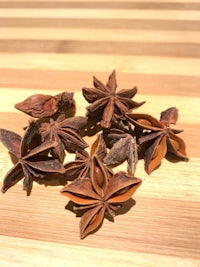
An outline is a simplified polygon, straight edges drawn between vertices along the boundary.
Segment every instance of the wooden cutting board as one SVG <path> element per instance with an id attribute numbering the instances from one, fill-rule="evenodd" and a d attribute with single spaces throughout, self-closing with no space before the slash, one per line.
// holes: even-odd
<path id="1" fill-rule="evenodd" d="M 174 163 L 164 160 L 161 166 L 149 176 L 144 172 L 144 161 L 139 161 L 135 176 L 143 179 L 143 183 L 134 196 L 125 206 L 123 212 L 115 218 L 114 223 L 105 219 L 99 231 L 81 241 L 79 237 L 79 224 L 80 218 L 76 218 L 73 212 L 65 208 L 69 200 L 60 194 L 61 185 L 51 184 L 47 185 L 34 183 L 31 196 L 26 197 L 21 181 L 5 194 L 0 194 L 0 266 L 136 266 L 200 266 L 200 144 L 199 140 L 200 132 L 199 100 L 200 94 L 200 1 L 172 0 L 100 1 L 67 1 L 63 0 L 23 1 L 0 1 L 0 127 L 23 134 L 23 128 L 30 118 L 14 108 L 14 104 L 35 93 L 50 94 L 57 94 L 65 90 L 74 91 L 77 105 L 77 115 L 85 115 L 87 104 L 82 95 L 81 87 L 92 87 L 93 74 L 105 84 L 111 71 L 116 69 L 118 89 L 138 87 L 138 92 L 134 100 L 147 102 L 137 111 L 151 114 L 158 118 L 161 111 L 174 105 L 179 111 L 179 119 L 176 128 L 185 130 L 179 135 L 185 140 L 190 161 Z M 0 181 L 1 185 L 5 174 L 13 165 L 5 147 L 0 143 Z M 67 154 L 66 162 L 74 159 L 74 154 Z M 95 137 L 84 138 L 90 144 L 94 141 Z M 125 170 L 127 164 L 123 163 L 117 170 Z"/>

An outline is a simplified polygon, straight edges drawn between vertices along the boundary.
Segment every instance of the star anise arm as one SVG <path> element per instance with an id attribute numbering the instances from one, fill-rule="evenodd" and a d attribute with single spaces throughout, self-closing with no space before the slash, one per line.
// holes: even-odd
<path id="1" fill-rule="evenodd" d="M 175 155 L 180 159 L 187 161 L 189 160 L 186 153 L 186 146 L 184 141 L 178 136 L 171 132 L 169 132 L 169 138 L 167 138 L 168 150 L 168 152 L 170 152 Z"/>
<path id="2" fill-rule="evenodd" d="M 91 205 L 98 203 L 100 199 L 100 196 L 95 192 L 94 191 L 92 187 L 91 180 L 87 177 L 83 179 L 81 178 L 79 178 L 73 181 L 69 184 L 64 187 L 61 191 L 61 193 L 67 197 L 75 203 L 79 205 L 85 206 L 85 208 L 86 208 Z"/>
<path id="3" fill-rule="evenodd" d="M 103 197 L 107 187 L 108 181 L 110 177 L 110 172 L 108 172 L 102 161 L 97 157 L 99 156 L 93 156 L 92 160 L 91 169 L 91 182 L 95 192 L 100 196 Z"/>
<path id="4" fill-rule="evenodd" d="M 86 107 L 86 108 L 90 114 L 90 115 L 94 115 L 92 113 L 96 112 L 104 108 L 108 102 L 109 100 L 109 98 L 107 97 L 103 98 L 102 98 L 95 101 L 90 105 Z"/>
<path id="5" fill-rule="evenodd" d="M 89 146 L 88 145 L 83 139 L 75 130 L 68 128 L 60 128 L 62 129 L 58 129 L 57 132 L 60 137 L 60 139 L 64 146 L 66 150 L 70 151 L 71 152 L 75 152 L 75 151 L 84 149 Z"/>
<path id="6" fill-rule="evenodd" d="M 107 82 L 106 87 L 110 93 L 115 93 L 116 91 L 117 86 L 116 77 L 116 73 L 114 69 L 113 71 L 110 75 Z"/>
<path id="7" fill-rule="evenodd" d="M 127 113 L 126 116 L 127 120 L 134 125 L 142 128 L 143 129 L 149 130 L 156 131 L 163 129 L 163 127 L 162 125 L 157 119 L 150 115 L 146 114 L 133 114 Z"/>
<path id="8" fill-rule="evenodd" d="M 4 178 L 2 187 L 1 189 L 2 193 L 4 193 L 10 188 L 13 186 L 24 177 L 23 171 L 20 163 L 18 163 L 10 169 L 6 174 Z"/>
<path id="9" fill-rule="evenodd" d="M 27 154 L 23 156 L 23 159 L 27 159 L 31 157 L 35 156 L 39 154 L 47 151 L 47 153 L 50 149 L 55 147 L 56 146 L 56 142 L 54 141 L 49 141 L 45 142 L 37 146 L 30 150 Z"/>
<path id="10" fill-rule="evenodd" d="M 103 136 L 99 134 L 96 139 L 93 143 L 91 147 L 90 153 L 92 155 L 90 156 L 97 155 L 101 160 L 106 156 L 107 152 L 106 145 L 104 141 Z"/>
<path id="11" fill-rule="evenodd" d="M 0 140 L 3 144 L 13 155 L 18 156 L 20 155 L 20 147 L 22 138 L 17 133 L 4 129 L 0 129 Z"/>
<path id="12" fill-rule="evenodd" d="M 104 128 L 109 128 L 111 126 L 112 118 L 113 120 L 114 111 L 114 107 L 115 99 L 111 97 L 107 103 L 103 112 L 101 123 L 101 126 Z"/>
<path id="13" fill-rule="evenodd" d="M 137 89 L 138 88 L 134 87 L 131 89 L 121 89 L 121 90 L 117 92 L 118 97 L 127 98 L 131 99 L 132 98 L 136 95 L 137 91 Z"/>
<path id="14" fill-rule="evenodd" d="M 83 95 L 88 102 L 91 103 L 95 102 L 96 101 L 105 97 L 106 97 L 106 93 L 101 90 L 94 88 L 89 88 L 83 87 L 82 90 Z"/>
<path id="15" fill-rule="evenodd" d="M 121 203 L 127 201 L 131 197 L 141 184 L 142 182 L 142 180 L 126 174 L 126 173 L 122 171 L 117 173 L 109 180 L 107 190 L 104 197 L 107 202 L 108 203 L 112 204 Z"/>
<path id="16" fill-rule="evenodd" d="M 24 135 L 21 142 L 21 155 L 22 157 L 26 156 L 29 152 L 34 150 L 34 148 L 40 146 L 41 142 L 41 138 L 40 138 L 38 126 L 36 122 L 37 121 L 32 120 L 29 122 L 29 126 L 28 126 Z"/>
<path id="17" fill-rule="evenodd" d="M 166 135 L 159 135 L 152 144 L 146 149 L 145 156 L 144 161 L 145 159 L 145 171 L 149 174 L 151 174 L 153 170 L 155 170 L 160 164 L 162 160 L 165 156 L 167 152 Z"/>
<path id="18" fill-rule="evenodd" d="M 76 117 L 72 117 L 65 119 L 61 119 L 59 122 L 59 117 L 57 120 L 59 124 L 60 128 L 71 127 L 73 129 L 80 130 L 86 127 L 87 125 L 87 118 L 82 116 L 74 116 Z"/>
<path id="19" fill-rule="evenodd" d="M 95 88 L 105 93 L 109 93 L 109 89 L 99 80 L 94 76 L 93 77 L 93 84 Z"/>
<path id="20" fill-rule="evenodd" d="M 160 117 L 160 121 L 166 125 L 167 126 L 169 126 L 171 124 L 176 124 L 176 123 L 178 119 L 178 109 L 174 107 L 171 107 L 161 112 Z"/>
<path id="21" fill-rule="evenodd" d="M 146 101 L 138 102 L 137 102 L 127 98 L 118 97 L 119 102 L 120 102 L 125 106 L 126 106 L 127 111 L 124 112 L 124 113 L 134 109 L 136 109 L 143 105 L 145 102 Z"/>
<path id="22" fill-rule="evenodd" d="M 129 149 L 127 155 L 127 170 L 128 174 L 133 175 L 134 175 L 138 161 L 138 147 L 136 143 L 136 138 L 131 138 Z"/>
<path id="23" fill-rule="evenodd" d="M 83 177 L 83 178 L 87 176 L 89 170 L 87 164 L 82 160 L 74 160 L 76 161 L 69 162 L 64 165 L 65 171 L 65 176 L 70 180 L 71 180 L 75 179 L 79 177 Z"/>
<path id="24" fill-rule="evenodd" d="M 38 146 L 32 149 L 27 155 L 22 158 L 25 160 L 26 160 L 27 164 L 36 170 L 42 171 L 45 172 L 56 172 L 63 173 L 66 171 L 65 170 L 62 164 L 58 159 L 53 159 L 55 158 L 44 155 L 41 155 L 41 153 L 48 151 L 53 148 L 57 145 L 57 143 L 53 141 L 54 142 L 48 141 L 50 142 L 45 142 Z"/>
<path id="25" fill-rule="evenodd" d="M 33 170 L 30 166 L 23 164 L 22 166 L 24 175 L 23 184 L 23 191 L 24 189 L 27 193 L 27 196 L 30 195 L 32 189 L 33 183 L 34 178 L 39 177 L 41 177 L 37 172 L 33 171 Z"/>
<path id="26" fill-rule="evenodd" d="M 79 228 L 80 226 L 80 235 L 81 239 L 83 239 L 90 233 L 94 231 L 100 226 L 103 221 L 105 213 L 105 206 L 99 204 L 92 208 L 86 211 L 81 218 Z"/>
<path id="27" fill-rule="evenodd" d="M 54 159 L 53 157 L 43 156 L 39 156 L 41 157 L 33 158 L 35 159 L 26 160 L 27 165 L 35 169 L 36 170 L 43 172 L 45 172 L 50 173 L 48 172 L 55 173 L 53 172 L 60 173 L 64 173 L 66 171 L 62 164 L 61 163 L 58 159 Z"/>

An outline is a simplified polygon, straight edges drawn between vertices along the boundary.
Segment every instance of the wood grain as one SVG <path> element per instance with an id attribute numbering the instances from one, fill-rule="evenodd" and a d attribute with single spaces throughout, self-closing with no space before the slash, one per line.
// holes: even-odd
<path id="1" fill-rule="evenodd" d="M 160 167 L 149 176 L 144 172 L 144 161 L 139 161 L 135 176 L 143 179 L 143 183 L 135 195 L 119 212 L 114 223 L 105 219 L 100 230 L 80 241 L 78 224 L 80 220 L 71 209 L 67 199 L 60 194 L 61 185 L 59 180 L 34 182 L 31 197 L 26 197 L 21 181 L 5 194 L 0 194 L 0 244 L 1 248 L 0 266 L 117 266 L 153 266 L 200 267 L 200 146 L 199 142 L 200 130 L 199 102 L 200 98 L 200 61 L 199 57 L 200 29 L 200 1 L 172 0 L 140 1 L 127 0 L 91 1 L 53 0 L 16 1 L 1 1 L 0 6 L 0 128 L 5 128 L 23 134 L 23 127 L 27 125 L 29 117 L 14 108 L 14 104 L 35 93 L 57 94 L 65 90 L 74 91 L 77 105 L 77 115 L 84 115 L 88 104 L 83 98 L 81 90 L 83 86 L 91 87 L 93 74 L 105 83 L 112 69 L 116 69 L 118 88 L 131 88 L 137 85 L 138 91 L 135 101 L 148 101 L 137 112 L 147 112 L 158 118 L 161 111 L 171 106 L 176 106 L 179 111 L 179 119 L 175 128 L 185 130 L 179 135 L 185 140 L 190 161 L 173 163 L 164 158 Z M 13 165 L 5 147 L 0 143 L 0 186 L 6 173 Z M 74 159 L 74 155 L 67 153 L 66 162 Z M 125 162 L 114 170 L 126 170 Z M 95 136 L 84 138 L 90 144 L 94 141 Z"/>

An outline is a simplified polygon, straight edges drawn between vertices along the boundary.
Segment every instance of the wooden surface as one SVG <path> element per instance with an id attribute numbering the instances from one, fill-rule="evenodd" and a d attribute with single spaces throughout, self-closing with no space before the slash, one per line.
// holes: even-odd
<path id="1" fill-rule="evenodd" d="M 99 231 L 83 240 L 79 240 L 78 218 L 71 212 L 65 209 L 68 200 L 59 193 L 62 186 L 46 186 L 35 183 L 30 197 L 26 197 L 20 182 L 5 194 L 0 194 L 0 266 L 138 266 L 200 266 L 200 127 L 199 105 L 200 90 L 200 1 L 173 0 L 113 1 L 82 1 L 54 1 L 22 1 L 0 1 L 0 127 L 15 131 L 22 134 L 29 117 L 14 109 L 14 104 L 35 93 L 56 94 L 65 90 L 74 91 L 77 104 L 77 115 L 84 115 L 86 103 L 83 98 L 80 88 L 92 86 L 93 74 L 105 83 L 112 70 L 116 69 L 119 88 L 130 88 L 137 84 L 138 90 L 135 101 L 148 101 L 138 112 L 148 112 L 158 118 L 161 111 L 171 106 L 176 106 L 179 110 L 179 120 L 176 128 L 185 130 L 179 135 L 186 141 L 189 162 L 171 163 L 164 159 L 161 167 L 149 176 L 144 172 L 143 161 L 140 161 L 135 175 L 143 179 L 143 183 L 134 196 L 136 203 L 129 211 L 115 218 L 115 223 L 106 220 Z M 0 143 L 0 180 L 2 184 L 3 177 L 12 165 L 6 149 Z M 66 160 L 72 160 L 74 155 L 68 155 Z M 90 144 L 94 138 L 85 138 Z M 117 169 L 126 169 L 125 164 Z M 127 204 L 126 211 L 131 207 Z"/>

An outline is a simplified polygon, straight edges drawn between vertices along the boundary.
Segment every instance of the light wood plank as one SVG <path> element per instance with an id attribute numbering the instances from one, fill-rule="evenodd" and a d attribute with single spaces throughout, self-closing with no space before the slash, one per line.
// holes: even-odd
<path id="1" fill-rule="evenodd" d="M 10 54 L 0 53 L 0 68 L 8 68 L 12 65 L 12 68 L 21 69 L 23 68 L 30 69 L 63 70 L 68 71 L 68 70 L 79 71 L 105 71 L 110 72 L 114 69 L 116 69 L 120 72 L 155 74 L 181 75 L 200 76 L 200 59 L 192 58 L 188 59 L 184 58 L 176 58 L 160 57 L 128 56 L 115 55 L 77 54 L 45 54 L 37 56 L 33 53 L 18 54 L 16 53 Z"/>
<path id="2" fill-rule="evenodd" d="M 188 2 L 195 3 L 199 3 L 200 1 L 200 0 L 156 0 L 153 2 L 160 3 L 158 2 L 173 3 L 173 2 L 182 3 Z M 45 2 L 53 2 L 51 1 L 55 2 L 59 1 L 60 2 L 74 2 L 74 0 L 43 0 Z M 122 0 L 109 0 L 109 2 L 122 2 Z M 152 0 L 142 0 L 142 2 L 147 3 L 152 2 Z M 85 2 L 85 0 L 77 0 L 77 2 Z M 15 2 L 21 2 L 21 0 L 12 0 Z M 126 0 L 126 2 L 133 2 L 133 0 Z M 141 2 L 141 0 L 134 0 L 134 2 Z M 95 0 L 86 0 L 89 2 L 93 2 Z M 108 2 L 108 0 L 100 0 L 103 2 Z M 32 2 L 32 0 L 25 0 L 28 2 Z M 40 2 L 41 0 L 33 0 L 36 1 Z"/>
<path id="3" fill-rule="evenodd" d="M 24 40 L 30 39 L 31 40 L 52 40 L 52 35 L 54 40 L 72 40 L 103 41 L 119 41 L 123 40 L 123 42 L 138 42 L 161 43 L 191 43 L 193 44 L 200 43 L 200 32 L 198 31 L 189 32 L 179 31 L 174 31 L 148 30 L 141 30 L 137 29 L 133 30 L 121 29 L 96 29 L 74 28 L 76 29 L 68 28 L 63 29 L 57 28 L 39 29 L 35 27 L 25 28 L 20 27 L 16 28 L 10 27 L 2 27 L 0 30 L 0 39 L 7 40 L 11 39 Z"/>
<path id="4" fill-rule="evenodd" d="M 60 267 L 66 266 L 66 261 L 71 267 L 76 266 L 90 266 L 94 267 L 107 266 L 125 266 L 138 266 L 160 267 L 160 265 L 178 267 L 198 267 L 198 260 L 178 257 L 172 257 L 170 258 L 166 256 L 157 255 L 157 261 L 155 261 L 155 255 L 146 253 L 138 253 L 122 251 L 108 249 L 110 250 L 92 248 L 88 248 L 81 245 L 72 246 L 70 245 L 61 245 L 56 243 L 32 240 L 21 238 L 0 236 L 1 256 L 1 262 L 4 267 L 9 267 L 13 266 L 9 260 L 12 257 L 16 267 L 29 266 L 40 266 L 41 262 L 46 266 L 53 267 L 56 265 Z M 19 256 L 23 252 L 24 257 Z M 89 264 L 87 261 L 89 256 Z"/>
<path id="5" fill-rule="evenodd" d="M 114 3 L 109 1 L 107 2 L 97 1 L 93 2 L 89 1 L 81 2 L 73 1 L 75 2 L 65 2 L 61 1 L 57 2 L 42 2 L 32 2 L 22 1 L 17 2 L 9 1 L 10 2 L 5 1 L 1 1 L 0 4 L 0 8 L 48 8 L 46 9 L 53 8 L 81 8 L 85 9 L 89 8 L 100 9 L 102 8 L 107 9 L 145 9 L 168 10 L 200 10 L 200 4 L 192 2 L 193 3 L 179 3 L 175 2 L 171 3 L 161 2 L 137 2 L 125 2 L 127 1 L 118 2 L 118 1 Z"/>
<path id="6" fill-rule="evenodd" d="M 130 252 L 139 253 L 139 252 L 180 257 L 187 258 L 199 259 L 199 235 L 198 230 L 199 214 L 198 201 L 171 199 L 156 198 L 139 196 L 141 188 L 137 191 L 134 197 L 136 204 L 131 199 L 121 210 L 121 215 L 116 216 L 114 223 L 105 219 L 103 225 L 99 231 L 94 234 L 87 237 L 87 239 L 80 242 L 78 225 L 80 218 L 75 217 L 72 211 L 63 209 L 69 200 L 59 194 L 59 188 L 55 186 L 47 186 L 45 189 L 43 185 L 34 187 L 32 192 L 31 197 L 27 198 L 21 189 L 21 185 L 15 185 L 6 195 L 0 195 L 1 210 L 4 210 L 0 224 L 0 234 L 5 233 L 10 236 L 33 239 L 70 245 L 78 245 L 82 242 L 84 247 L 91 247 L 105 249 L 121 250 Z M 8 223 L 11 219 L 12 223 Z"/>
<path id="7" fill-rule="evenodd" d="M 14 18 L 73 18 L 77 18 L 82 19 L 86 18 L 93 19 L 123 19 L 148 19 L 161 20 L 159 19 L 174 20 L 175 17 L 178 20 L 187 20 L 185 21 L 195 20 L 200 21 L 200 11 L 189 11 L 169 10 L 171 11 L 165 10 L 139 10 L 113 9 L 112 10 L 106 9 L 102 9 L 98 10 L 94 9 L 62 9 L 29 9 L 25 8 L 19 9 L 10 9 L 8 13 L 6 8 L 2 8 L 0 11 L 0 17 L 3 18 L 13 17 Z"/>
<path id="8" fill-rule="evenodd" d="M 34 70 L 22 69 L 4 69 L 0 69 L 1 76 L 0 77 L 0 88 L 20 88 L 40 90 L 58 90 L 81 90 L 83 86 L 87 85 L 92 86 L 92 76 L 94 75 L 106 83 L 109 74 L 108 72 L 72 71 L 44 70 L 38 69 Z M 154 95 L 158 94 L 163 96 L 167 95 L 178 96 L 200 97 L 199 82 L 200 84 L 200 77 L 168 75 L 147 74 L 141 73 L 142 74 L 121 73 L 117 71 L 117 80 L 119 88 L 131 88 L 136 85 L 138 89 L 138 94 L 150 94 Z"/>

